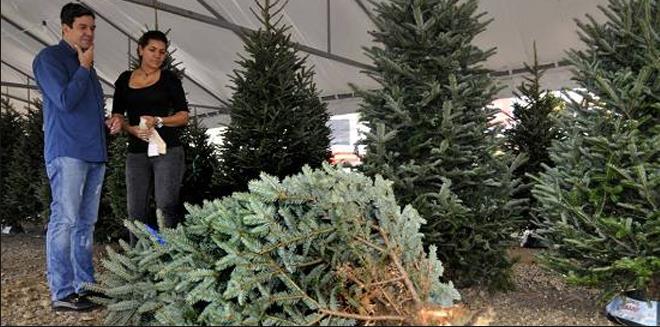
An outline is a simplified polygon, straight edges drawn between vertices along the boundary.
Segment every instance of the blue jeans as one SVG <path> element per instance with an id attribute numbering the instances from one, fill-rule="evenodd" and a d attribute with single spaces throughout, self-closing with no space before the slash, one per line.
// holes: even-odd
<path id="1" fill-rule="evenodd" d="M 47 262 L 47 274 L 52 300 L 59 300 L 82 290 L 82 284 L 86 282 L 94 283 L 94 271 L 92 259 L 93 253 L 93 240 L 94 226 L 97 220 L 101 193 L 105 170 L 105 163 L 92 163 L 69 157 L 59 157 L 48 162 L 46 166 L 51 188 L 52 200 L 50 207 L 51 213 L 48 225 L 46 244 Z"/>

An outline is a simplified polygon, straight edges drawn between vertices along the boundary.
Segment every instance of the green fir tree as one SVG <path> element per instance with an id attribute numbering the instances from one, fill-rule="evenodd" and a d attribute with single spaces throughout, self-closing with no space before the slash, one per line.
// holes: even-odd
<path id="1" fill-rule="evenodd" d="M 607 20 L 601 23 L 589 16 L 583 21 L 578 21 L 580 39 L 585 43 L 584 50 L 570 50 L 568 58 L 574 66 L 574 80 L 580 85 L 576 91 L 581 98 L 570 103 L 560 121 L 564 135 L 562 140 L 554 143 L 550 153 L 554 167 L 547 167 L 536 179 L 538 183 L 532 191 L 541 205 L 540 211 L 543 227 L 540 234 L 550 246 L 550 251 L 544 257 L 544 262 L 552 268 L 568 276 L 570 281 L 600 288 L 608 295 L 633 289 L 644 292 L 653 299 L 660 298 L 660 44 L 660 12 L 656 0 L 611 0 L 606 8 L 601 8 Z"/>
<path id="2" fill-rule="evenodd" d="M 520 184 L 511 174 L 523 159 L 513 161 L 504 155 L 495 156 L 502 143 L 496 136 L 500 129 L 492 123 L 497 110 L 489 106 L 498 90 L 482 65 L 495 49 L 482 50 L 472 44 L 475 37 L 485 29 L 489 21 L 482 21 L 483 14 L 477 14 L 478 1 L 438 0 L 394 0 L 376 3 L 375 30 L 371 34 L 379 45 L 367 49 L 366 54 L 374 61 L 376 69 L 367 73 L 381 85 L 376 91 L 359 91 L 363 99 L 359 117 L 369 129 L 364 142 L 367 152 L 361 169 L 370 176 L 380 174 L 394 182 L 394 190 L 399 203 L 413 205 L 428 222 L 423 228 L 425 245 L 436 245 L 441 259 L 447 266 L 449 277 L 460 285 L 485 284 L 494 289 L 509 287 L 511 263 L 506 254 L 511 232 L 518 227 L 521 200 L 510 201 L 510 196 Z"/>
<path id="3" fill-rule="evenodd" d="M 24 134 L 24 122 L 20 114 L 14 107 L 9 98 L 2 97 L 0 100 L 1 107 L 0 116 L 0 225 L 5 226 L 10 225 L 16 227 L 17 221 L 19 214 L 13 204 L 15 196 L 15 192 L 9 188 L 10 164 L 13 160 L 13 154 Z"/>
<path id="4" fill-rule="evenodd" d="M 18 130 L 17 135 L 16 146 L 11 156 L 8 165 L 8 175 L 6 181 L 7 192 L 6 199 L 10 212 L 7 218 L 14 221 L 14 226 L 21 226 L 28 222 L 38 224 L 47 221 L 48 213 L 48 208 L 50 204 L 50 192 L 44 160 L 44 142 L 42 105 L 40 101 L 36 101 L 26 108 L 26 112 L 22 117 L 22 129 Z"/>
<path id="5" fill-rule="evenodd" d="M 261 172 L 283 177 L 299 172 L 303 165 L 308 164 L 313 167 L 318 167 L 329 158 L 330 130 L 327 125 L 329 118 L 325 104 L 321 102 L 314 82 L 312 69 L 306 66 L 306 57 L 299 56 L 290 39 L 289 27 L 280 23 L 282 17 L 277 17 L 285 5 L 278 1 L 267 0 L 262 3 L 256 2 L 260 10 L 255 15 L 263 25 L 257 31 L 249 32 L 244 39 L 245 54 L 238 63 L 240 67 L 236 70 L 232 79 L 234 92 L 231 103 L 231 122 L 225 134 L 221 154 L 222 194 L 246 190 L 249 181 L 258 177 Z"/>
<path id="6" fill-rule="evenodd" d="M 219 192 L 218 187 L 218 178 L 216 175 L 220 173 L 218 169 L 219 163 L 217 146 L 211 143 L 207 133 L 207 128 L 203 126 L 199 118 L 195 117 L 191 117 L 188 124 L 182 131 L 182 141 L 186 157 L 186 171 L 184 175 L 181 193 L 181 199 L 182 203 L 187 203 L 201 205 L 204 200 L 210 200 L 216 198 Z"/>
<path id="7" fill-rule="evenodd" d="M 515 155 L 524 154 L 529 159 L 513 174 L 522 180 L 525 187 L 515 194 L 515 198 L 530 200 L 523 212 L 527 228 L 535 229 L 533 213 L 530 209 L 538 206 L 533 198 L 531 192 L 533 181 L 527 174 L 537 175 L 542 169 L 542 164 L 551 165 L 549 149 L 553 140 L 557 140 L 560 134 L 556 125 L 556 118 L 553 114 L 560 109 L 563 103 L 560 98 L 556 97 L 547 90 L 542 89 L 541 82 L 544 72 L 539 66 L 537 57 L 536 44 L 534 44 L 534 61 L 532 67 L 525 63 L 525 67 L 530 76 L 525 76 L 523 81 L 514 94 L 518 100 L 513 105 L 512 127 L 504 132 L 506 139 L 505 148 Z"/>
<path id="8" fill-rule="evenodd" d="M 107 135 L 108 161 L 106 167 L 99 219 L 95 226 L 95 232 L 97 240 L 112 241 L 128 237 L 122 221 L 128 218 L 126 196 L 125 165 L 128 146 L 128 134 L 120 133 L 115 135 Z"/>

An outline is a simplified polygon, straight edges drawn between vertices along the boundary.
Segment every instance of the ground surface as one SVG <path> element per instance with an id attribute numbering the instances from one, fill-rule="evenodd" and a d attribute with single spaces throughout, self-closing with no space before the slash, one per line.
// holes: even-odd
<path id="1" fill-rule="evenodd" d="M 481 321 L 496 325 L 613 325 L 602 315 L 602 305 L 597 305 L 597 293 L 592 290 L 566 285 L 560 277 L 543 270 L 534 262 L 533 255 L 536 251 L 525 249 L 514 249 L 513 255 L 520 256 L 522 260 L 514 267 L 515 281 L 518 288 L 514 291 L 492 295 L 478 289 L 465 289 L 461 290 L 465 302 L 482 317 Z M 1 235 L 1 325 L 101 325 L 106 311 L 101 309 L 88 313 L 56 313 L 51 310 L 45 274 L 44 238 L 22 234 L 10 236 Z M 105 251 L 103 246 L 97 246 L 95 258 L 98 268 L 98 260 Z"/>

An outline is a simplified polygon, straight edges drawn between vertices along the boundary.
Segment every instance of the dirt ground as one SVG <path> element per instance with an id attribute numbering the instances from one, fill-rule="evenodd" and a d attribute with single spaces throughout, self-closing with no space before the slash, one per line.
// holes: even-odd
<path id="1" fill-rule="evenodd" d="M 480 321 L 495 325 L 586 325 L 601 326 L 613 325 L 602 313 L 603 306 L 597 304 L 597 293 L 593 290 L 566 285 L 560 277 L 542 269 L 535 263 L 533 257 L 536 250 L 522 249 L 514 249 L 511 254 L 522 258 L 514 268 L 515 279 L 517 290 L 509 292 L 492 295 L 478 289 L 464 289 L 460 291 L 469 307 L 483 317 Z M 45 273 L 45 238 L 20 233 L 19 235 L 1 235 L 1 325 L 102 325 L 106 310 L 100 309 L 87 313 L 56 313 L 51 310 Z M 98 260 L 105 253 L 104 246 L 96 246 L 95 261 L 98 268 Z"/>

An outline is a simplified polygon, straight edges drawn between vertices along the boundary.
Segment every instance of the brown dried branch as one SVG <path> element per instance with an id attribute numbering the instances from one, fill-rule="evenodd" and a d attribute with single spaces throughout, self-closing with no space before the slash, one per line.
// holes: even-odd
<path id="1" fill-rule="evenodd" d="M 388 284 L 394 282 L 403 280 L 404 278 L 405 277 L 401 276 L 399 277 L 398 277 L 390 279 L 383 281 L 367 284 L 365 287 L 377 286 L 382 285 Z"/>
<path id="2" fill-rule="evenodd" d="M 392 298 L 387 291 L 380 286 L 378 286 L 379 289 L 382 294 L 389 304 L 389 305 L 393 307 L 393 309 L 398 313 L 396 314 L 402 315 L 402 313 L 398 305 L 394 302 Z"/>
<path id="3" fill-rule="evenodd" d="M 415 304 L 420 305 L 421 301 L 413 284 L 410 279 L 409 275 L 402 265 L 400 259 L 396 254 L 393 248 L 390 247 L 390 243 L 386 233 L 382 228 L 379 228 L 380 235 L 382 236 L 386 246 L 388 250 L 388 254 L 393 262 L 396 266 L 403 279 L 404 283 L 408 289 L 412 296 Z"/>
<path id="4" fill-rule="evenodd" d="M 358 236 L 356 236 L 355 239 L 360 242 L 377 250 L 380 252 L 384 253 L 385 251 L 386 250 L 374 244 L 373 243 Z"/>
<path id="5" fill-rule="evenodd" d="M 346 318 L 359 320 L 366 321 L 406 321 L 406 317 L 389 315 L 381 316 L 371 316 L 355 314 L 348 313 L 335 311 L 324 309 L 319 309 L 319 312 L 330 315 Z"/>

